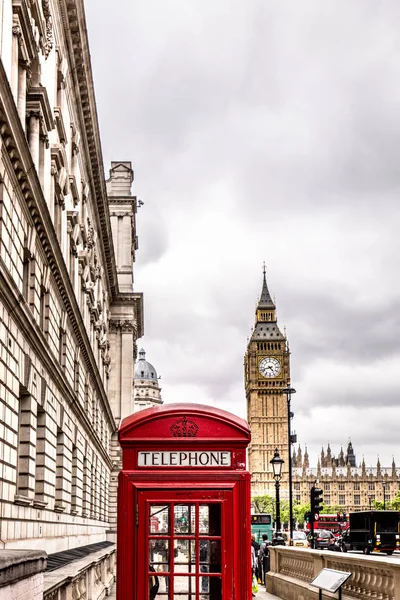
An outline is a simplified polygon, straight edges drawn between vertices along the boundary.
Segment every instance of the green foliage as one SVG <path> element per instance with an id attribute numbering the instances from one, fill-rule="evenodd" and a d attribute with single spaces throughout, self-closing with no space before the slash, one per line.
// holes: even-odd
<path id="1" fill-rule="evenodd" d="M 257 496 L 252 499 L 252 503 L 254 508 L 252 512 L 259 513 L 263 513 L 272 514 L 275 520 L 275 499 L 267 494 L 262 496 Z"/>
<path id="2" fill-rule="evenodd" d="M 345 507 L 338 505 L 323 505 L 323 510 L 322 508 L 321 514 L 334 514 L 339 513 L 337 512 L 343 513 Z"/>
<path id="3" fill-rule="evenodd" d="M 395 499 L 394 497 L 390 503 L 390 505 L 391 509 L 394 510 L 400 511 L 400 490 L 395 497 Z"/>

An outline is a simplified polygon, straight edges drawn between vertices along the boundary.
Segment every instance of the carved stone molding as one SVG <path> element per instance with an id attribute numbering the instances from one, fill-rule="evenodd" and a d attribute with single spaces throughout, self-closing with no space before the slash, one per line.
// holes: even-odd
<path id="1" fill-rule="evenodd" d="M 46 60 L 53 46 L 53 31 L 52 18 L 50 10 L 50 5 L 49 0 L 42 0 L 42 6 L 43 14 L 45 18 L 45 33 L 43 41 L 43 50 Z"/>
<path id="2" fill-rule="evenodd" d="M 111 319 L 109 322 L 109 330 L 111 333 L 115 333 L 119 331 L 123 333 L 134 333 L 136 336 L 137 330 L 136 325 L 134 321 L 130 320 L 119 320 Z"/>

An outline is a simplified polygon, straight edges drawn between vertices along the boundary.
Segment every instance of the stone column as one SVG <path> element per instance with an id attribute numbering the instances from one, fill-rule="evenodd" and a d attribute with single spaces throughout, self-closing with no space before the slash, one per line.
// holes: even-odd
<path id="1" fill-rule="evenodd" d="M 15 103 L 17 104 L 18 94 L 18 69 L 19 51 L 19 47 L 22 33 L 19 24 L 14 22 L 12 29 L 13 36 L 12 39 L 12 54 L 11 77 L 11 88 Z"/>
<path id="2" fill-rule="evenodd" d="M 38 173 L 39 173 L 39 164 L 40 154 L 39 150 L 40 138 L 40 118 L 41 116 L 39 111 L 30 111 L 28 115 L 29 119 L 28 141 L 32 159 Z"/>
<path id="3" fill-rule="evenodd" d="M 25 131 L 26 127 L 26 97 L 27 77 L 27 73 L 28 65 L 27 61 L 20 60 L 18 67 L 18 91 L 17 106 L 18 114 L 20 118 L 23 130 Z"/>

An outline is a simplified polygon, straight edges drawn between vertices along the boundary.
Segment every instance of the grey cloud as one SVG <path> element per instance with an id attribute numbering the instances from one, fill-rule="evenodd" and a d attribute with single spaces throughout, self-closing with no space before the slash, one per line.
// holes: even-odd
<path id="1" fill-rule="evenodd" d="M 400 245 L 398 233 L 400 178 L 398 159 L 400 84 L 399 1 L 371 2 L 264 0 L 234 3 L 230 0 L 154 0 L 120 1 L 120 10 L 110 12 L 108 1 L 86 0 L 86 7 L 105 164 L 122 157 L 135 163 L 135 193 L 146 202 L 138 216 L 139 250 L 136 257 L 136 288 L 144 290 L 146 346 L 171 395 L 187 384 L 229 409 L 245 413 L 242 362 L 261 280 L 259 269 L 263 259 L 273 266 L 270 289 L 277 294 L 280 325 L 286 324 L 291 345 L 293 382 L 298 391 L 295 411 L 301 439 L 317 444 L 336 430 L 332 422 L 322 431 L 314 414 L 317 406 L 325 417 L 332 405 L 341 413 L 352 407 L 387 406 L 395 412 L 399 390 L 393 372 L 378 392 L 366 379 L 356 388 L 344 379 L 329 380 L 330 370 L 349 363 L 355 370 L 375 364 L 376 355 L 392 363 L 400 351 L 398 260 Z M 182 239 L 182 230 L 204 214 L 213 226 L 220 197 L 226 216 L 212 232 L 203 219 L 203 234 Z M 311 391 L 307 366 L 323 361 L 327 364 L 326 383 Z M 360 412 L 365 430 L 357 432 L 358 455 L 368 446 L 375 419 Z M 191 290 L 205 298 L 200 312 L 176 283 L 176 272 Z M 337 436 L 344 444 L 356 425 L 343 419 Z M 377 443 L 387 455 L 390 450 L 384 432 Z M 398 435 L 390 421 L 388 437 L 394 445 Z M 342 289 L 337 289 L 337 262 L 342 270 Z M 196 276 L 196 260 L 208 266 Z M 385 431 L 380 412 L 375 422 Z"/>
<path id="2" fill-rule="evenodd" d="M 289 337 L 293 352 L 300 352 L 307 360 L 324 357 L 342 360 L 350 360 L 354 363 L 361 364 L 368 363 L 378 355 L 383 358 L 392 356 L 400 352 L 400 313 L 398 309 L 400 302 L 400 295 L 395 299 L 388 302 L 383 298 L 379 307 L 374 305 L 368 307 L 351 302 L 351 298 L 346 297 L 341 301 L 333 297 L 331 293 L 323 294 L 318 292 L 312 293 L 291 293 L 288 289 L 286 294 L 291 295 L 291 304 L 297 307 L 297 313 L 301 315 L 300 328 L 296 319 L 296 315 L 290 316 L 288 321 Z M 310 332 L 305 337 L 301 330 L 301 326 L 304 322 Z"/>

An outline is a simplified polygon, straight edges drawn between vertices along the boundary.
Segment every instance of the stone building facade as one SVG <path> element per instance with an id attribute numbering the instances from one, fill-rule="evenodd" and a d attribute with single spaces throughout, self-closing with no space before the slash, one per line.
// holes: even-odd
<path id="1" fill-rule="evenodd" d="M 109 181 L 105 183 L 83 1 L 53 2 L 46 0 L 4 0 L 0 6 L 0 427 L 0 536 L 5 548 L 44 549 L 49 553 L 104 540 L 115 530 L 116 485 L 119 463 L 117 431 L 120 420 L 133 411 L 133 385 L 136 339 L 143 334 L 142 295 L 133 291 L 132 265 L 137 247 L 135 216 L 137 200 L 131 193 L 133 174 L 130 162 L 112 163 Z"/>
<path id="2" fill-rule="evenodd" d="M 293 471 L 293 503 L 308 504 L 310 500 L 310 489 L 316 480 L 323 491 L 323 503 L 330 506 L 338 506 L 345 512 L 369 509 L 374 501 L 383 502 L 389 502 L 395 497 L 400 489 L 400 471 L 393 460 L 391 467 L 381 467 L 379 458 L 375 467 L 367 467 L 364 460 L 357 466 L 355 453 L 351 442 L 349 442 L 346 453 L 341 449 L 337 457 L 333 455 L 329 443 L 325 452 L 323 447 L 316 467 L 310 467 L 307 449 L 302 453 L 299 445 L 297 452 L 293 453 L 292 461 Z"/>
<path id="3" fill-rule="evenodd" d="M 290 373 L 289 346 L 285 335 L 281 333 L 277 322 L 276 307 L 267 287 L 265 267 L 264 269 L 261 295 L 256 309 L 255 324 L 248 344 L 244 362 L 246 399 L 247 403 L 247 417 L 251 430 L 251 441 L 248 452 L 249 470 L 251 474 L 251 497 L 264 494 L 275 495 L 275 485 L 270 461 L 273 457 L 275 448 L 278 448 L 280 456 L 284 461 L 281 484 L 282 490 L 288 487 L 288 413 L 287 396 L 282 392 L 290 382 Z"/>
<path id="4" fill-rule="evenodd" d="M 156 371 L 153 365 L 146 360 L 146 354 L 144 349 L 140 349 L 138 359 L 135 365 L 134 402 L 134 412 L 159 405 L 163 404 L 161 396 L 161 389 L 159 386 L 159 379 Z"/>

